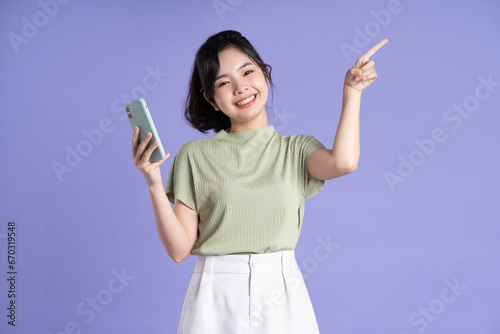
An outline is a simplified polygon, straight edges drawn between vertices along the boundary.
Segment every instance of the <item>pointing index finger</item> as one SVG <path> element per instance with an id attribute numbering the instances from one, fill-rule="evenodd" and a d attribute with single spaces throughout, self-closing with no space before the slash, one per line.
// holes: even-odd
<path id="1" fill-rule="evenodd" d="M 367 52 L 366 52 L 364 56 L 367 58 L 369 58 L 379 50 L 377 49 L 379 49 L 388 42 L 388 38 L 384 39 L 375 45 Z"/>

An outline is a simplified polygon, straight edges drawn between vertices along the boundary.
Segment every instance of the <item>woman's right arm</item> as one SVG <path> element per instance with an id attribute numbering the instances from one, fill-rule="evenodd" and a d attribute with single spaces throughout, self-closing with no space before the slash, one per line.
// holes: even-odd
<path id="1" fill-rule="evenodd" d="M 158 235 L 164 246 L 168 254 L 175 262 L 179 263 L 188 257 L 193 246 L 196 240 L 198 225 L 198 216 L 196 211 L 190 208 L 176 198 L 174 202 L 174 208 L 171 207 L 162 184 L 150 186 L 149 189 L 155 220 Z"/>
<path id="2" fill-rule="evenodd" d="M 148 133 L 141 144 L 138 144 L 138 128 L 136 127 L 133 134 L 132 147 L 134 162 L 145 178 L 148 185 L 158 235 L 168 254 L 175 262 L 179 263 L 189 256 L 191 250 L 196 240 L 198 225 L 198 216 L 196 211 L 190 208 L 178 199 L 175 199 L 173 210 L 166 195 L 161 177 L 160 166 L 171 154 L 167 153 L 164 159 L 153 163 L 148 162 L 152 153 L 158 145 L 157 141 L 146 150 L 144 149 L 151 138 L 151 133 Z"/>

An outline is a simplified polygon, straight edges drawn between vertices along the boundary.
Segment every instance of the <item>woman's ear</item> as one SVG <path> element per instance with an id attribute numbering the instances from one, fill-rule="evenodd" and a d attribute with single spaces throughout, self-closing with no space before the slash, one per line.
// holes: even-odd
<path id="1" fill-rule="evenodd" d="M 217 104 L 214 102 L 213 104 L 211 101 L 210 102 L 206 96 L 205 92 L 203 92 L 203 95 L 204 97 L 207 101 L 208 102 L 213 106 L 216 111 L 217 111 L 221 110 L 219 109 Z"/>

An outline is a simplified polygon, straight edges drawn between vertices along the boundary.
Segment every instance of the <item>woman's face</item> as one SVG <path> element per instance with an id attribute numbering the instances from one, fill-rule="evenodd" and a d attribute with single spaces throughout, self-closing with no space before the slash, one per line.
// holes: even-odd
<path id="1" fill-rule="evenodd" d="M 236 123 L 245 123 L 265 116 L 267 121 L 265 105 L 268 97 L 268 84 L 264 75 L 260 67 L 255 64 L 246 54 L 235 48 L 228 48 L 219 53 L 219 58 L 220 68 L 215 81 L 214 86 L 213 97 L 216 102 L 212 104 L 216 110 L 220 110 L 230 118 L 232 126 Z"/>

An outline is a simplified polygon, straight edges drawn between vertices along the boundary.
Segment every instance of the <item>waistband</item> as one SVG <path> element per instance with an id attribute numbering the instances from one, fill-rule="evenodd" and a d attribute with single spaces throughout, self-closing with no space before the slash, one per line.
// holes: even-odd
<path id="1" fill-rule="evenodd" d="M 294 250 L 287 250 L 278 252 L 258 254 L 238 255 L 240 254 L 218 255 L 197 255 L 197 259 L 195 265 L 194 272 L 199 272 L 219 274 L 264 272 L 281 271 L 285 269 L 298 268 Z"/>

